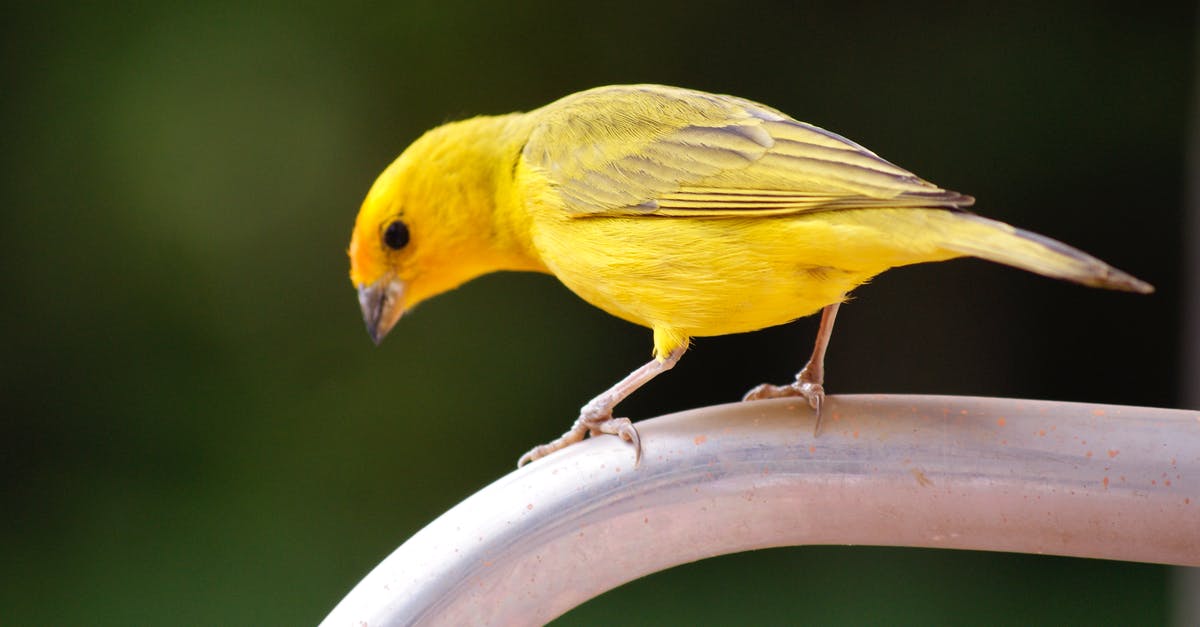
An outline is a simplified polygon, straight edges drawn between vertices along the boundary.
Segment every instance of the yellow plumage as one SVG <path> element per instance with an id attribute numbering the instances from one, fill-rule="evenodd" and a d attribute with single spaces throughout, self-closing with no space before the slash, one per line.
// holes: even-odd
<path id="1" fill-rule="evenodd" d="M 964 211 L 974 199 L 930 184 L 844 138 L 744 99 L 656 85 L 607 86 L 579 93 L 528 113 L 476 118 L 434 129 L 414 143 L 381 175 L 363 203 L 350 244 L 351 278 L 359 290 L 369 328 L 378 342 L 405 309 L 481 274 L 506 269 L 550 272 L 588 302 L 616 316 L 653 329 L 655 354 L 660 363 L 679 358 L 690 337 L 744 332 L 784 323 L 842 301 L 851 289 L 890 267 L 970 255 L 1089 285 L 1143 292 L 1150 286 L 1068 246 Z M 596 425 L 611 418 L 611 406 L 643 381 L 636 381 L 601 409 L 601 396 L 587 406 L 603 415 L 577 422 L 576 429 L 611 432 Z"/>

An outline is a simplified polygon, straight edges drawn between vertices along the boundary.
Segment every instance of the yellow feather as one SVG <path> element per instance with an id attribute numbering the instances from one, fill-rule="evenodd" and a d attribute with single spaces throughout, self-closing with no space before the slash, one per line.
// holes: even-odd
<path id="1" fill-rule="evenodd" d="M 970 255 L 1085 284 L 1145 293 L 1152 287 L 1060 242 L 965 212 L 973 198 L 931 184 L 849 140 L 744 99 L 663 86 L 635 85 L 599 88 L 575 94 L 528 113 L 476 118 L 434 129 L 414 143 L 378 179 L 362 205 L 350 244 L 351 279 L 358 287 L 372 335 L 379 340 L 403 310 L 484 273 L 505 269 L 550 272 L 586 301 L 614 315 L 653 329 L 655 355 L 662 361 L 694 337 L 738 333 L 784 323 L 842 301 L 850 290 L 890 267 Z M 406 236 L 389 242 L 384 235 L 399 222 Z"/>

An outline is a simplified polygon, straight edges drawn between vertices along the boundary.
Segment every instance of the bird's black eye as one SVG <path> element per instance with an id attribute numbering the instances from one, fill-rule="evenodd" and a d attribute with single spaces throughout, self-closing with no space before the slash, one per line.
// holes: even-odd
<path id="1" fill-rule="evenodd" d="M 394 250 L 399 250 L 405 247 L 409 241 L 410 237 L 409 231 L 407 227 L 402 221 L 397 220 L 389 224 L 383 235 L 384 243 L 390 248 Z"/>

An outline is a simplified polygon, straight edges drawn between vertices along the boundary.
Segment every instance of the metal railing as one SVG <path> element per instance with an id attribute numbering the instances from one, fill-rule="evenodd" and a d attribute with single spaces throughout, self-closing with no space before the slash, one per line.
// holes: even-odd
<path id="1" fill-rule="evenodd" d="M 767 547 L 814 544 L 858 544 L 1007 551 L 1200 566 L 1200 412 L 1107 405 L 968 397 L 850 395 L 828 397 L 820 436 L 813 438 L 813 413 L 804 403 L 785 399 L 708 407 L 639 422 L 645 457 L 636 469 L 631 448 L 613 436 L 589 439 L 503 477 L 455 506 L 404 543 L 359 583 L 326 618 L 323 625 L 541 624 L 618 585 L 666 568 L 712 556 Z"/>

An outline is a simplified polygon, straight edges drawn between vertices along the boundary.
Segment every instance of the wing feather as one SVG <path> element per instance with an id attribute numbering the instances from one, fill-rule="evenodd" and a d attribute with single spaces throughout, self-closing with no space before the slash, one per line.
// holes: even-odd
<path id="1" fill-rule="evenodd" d="M 883 159 L 859 145 L 836 134 L 790 118 L 776 110 L 739 98 L 653 85 L 603 87 L 569 96 L 536 112 L 540 121 L 522 151 L 523 159 L 542 172 L 573 216 L 640 215 L 711 217 L 739 217 L 783 215 L 822 210 L 913 207 L 963 208 L 973 203 L 973 198 L 940 188 Z"/>

